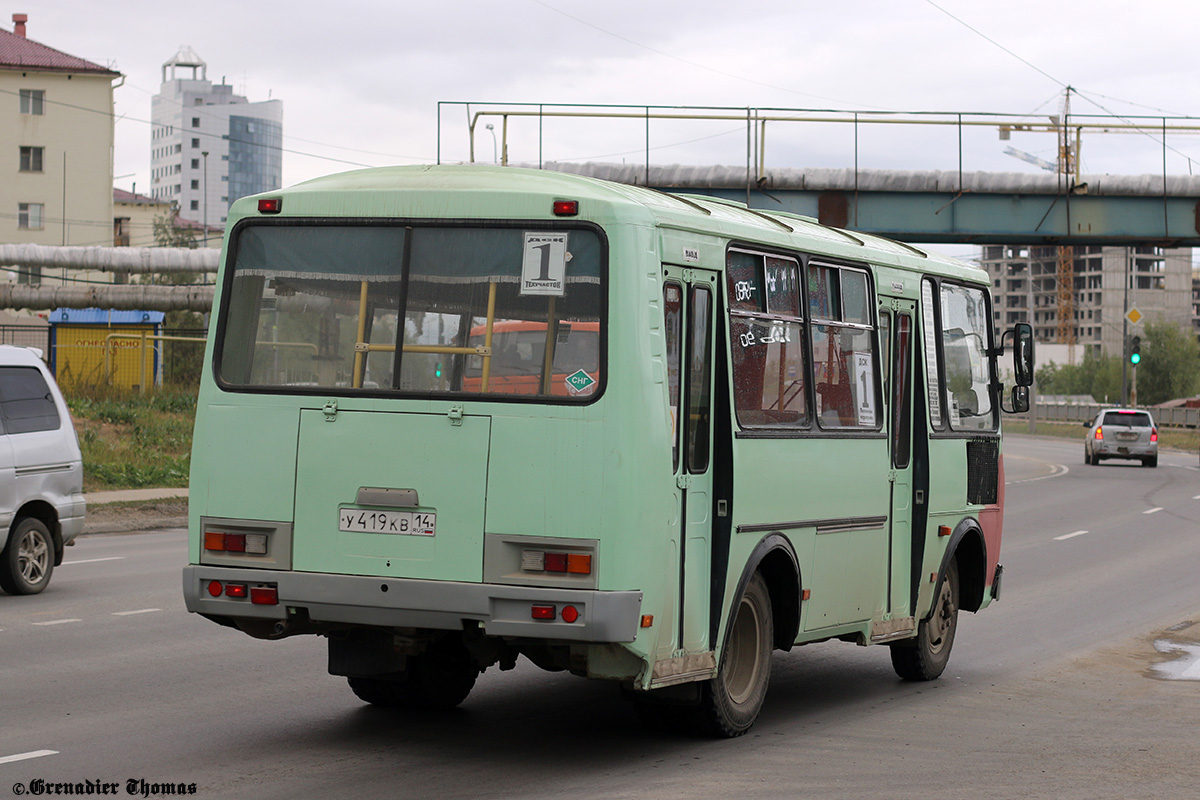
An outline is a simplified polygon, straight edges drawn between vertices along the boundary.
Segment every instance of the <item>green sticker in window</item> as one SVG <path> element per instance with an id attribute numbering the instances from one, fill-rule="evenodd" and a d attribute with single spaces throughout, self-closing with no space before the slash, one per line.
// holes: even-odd
<path id="1" fill-rule="evenodd" d="M 565 378 L 568 391 L 571 395 L 576 395 L 585 393 L 594 386 L 596 382 L 594 378 L 584 370 L 580 369 Z"/>

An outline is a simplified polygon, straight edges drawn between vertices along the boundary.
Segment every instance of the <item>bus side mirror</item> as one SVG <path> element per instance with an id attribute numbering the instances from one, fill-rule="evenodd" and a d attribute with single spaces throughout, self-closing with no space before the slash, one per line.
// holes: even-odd
<path id="1" fill-rule="evenodd" d="M 1030 391 L 1028 386 L 1014 386 L 1012 389 L 1010 402 L 1012 407 L 1002 409 L 1007 413 L 1024 413 L 1029 411 L 1030 405 Z"/>
<path id="2" fill-rule="evenodd" d="M 1013 351 L 1013 364 L 1016 387 L 1028 387 L 1032 385 L 1034 378 L 1034 339 L 1032 326 L 1027 323 L 1017 323 L 1010 332 L 1014 336 Z M 1026 392 L 1026 406 L 1028 402 L 1028 392 Z"/>

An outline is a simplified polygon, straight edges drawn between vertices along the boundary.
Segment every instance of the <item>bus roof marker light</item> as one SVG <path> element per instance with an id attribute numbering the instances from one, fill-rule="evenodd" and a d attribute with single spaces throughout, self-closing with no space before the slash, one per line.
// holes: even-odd
<path id="1" fill-rule="evenodd" d="M 281 210 L 281 198 L 260 198 L 258 201 L 258 209 L 259 213 L 268 214 L 278 214 Z"/>
<path id="2" fill-rule="evenodd" d="M 577 216 L 578 212 L 578 201 L 572 200 L 553 200 L 552 211 L 555 216 Z"/>

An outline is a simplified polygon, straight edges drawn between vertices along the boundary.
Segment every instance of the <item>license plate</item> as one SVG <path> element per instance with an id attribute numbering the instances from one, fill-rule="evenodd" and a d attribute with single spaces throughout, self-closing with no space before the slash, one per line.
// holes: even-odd
<path id="1" fill-rule="evenodd" d="M 1141 436 L 1137 433 L 1129 432 L 1122 432 L 1118 433 L 1116 438 L 1121 441 L 1135 441 Z"/>
<path id="2" fill-rule="evenodd" d="M 434 536 L 435 530 L 436 514 L 432 512 L 420 512 L 339 508 L 339 530 L 346 532 L 360 532 L 403 535 Z"/>

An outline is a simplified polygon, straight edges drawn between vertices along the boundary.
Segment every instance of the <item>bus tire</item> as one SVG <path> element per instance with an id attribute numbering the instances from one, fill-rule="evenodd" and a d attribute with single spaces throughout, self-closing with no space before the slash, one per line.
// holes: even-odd
<path id="1" fill-rule="evenodd" d="M 54 567 L 55 549 L 52 537 L 44 522 L 32 517 L 26 517 L 19 520 L 13 528 L 6 545 L 0 553 L 0 588 L 12 595 L 30 595 L 40 593 L 48 585 Z"/>
<path id="2" fill-rule="evenodd" d="M 901 679 L 914 681 L 926 681 L 938 678 L 947 665 L 957 629 L 957 617 L 959 606 L 959 579 L 956 559 L 951 559 L 942 582 L 933 610 L 929 618 L 919 622 L 917 636 L 913 639 L 891 645 L 891 658 L 894 670 Z"/>
<path id="3" fill-rule="evenodd" d="M 756 572 L 749 582 L 735 610 L 717 675 L 703 686 L 700 711 L 702 728 L 708 733 L 725 738 L 741 736 L 754 724 L 761 709 L 769 683 L 773 642 L 773 620 L 770 594 L 762 575 Z"/>

